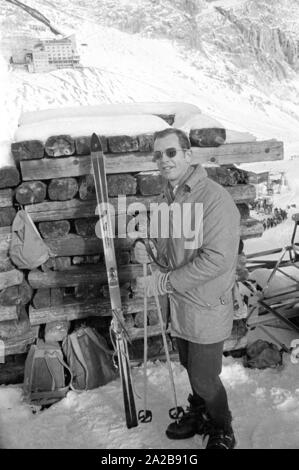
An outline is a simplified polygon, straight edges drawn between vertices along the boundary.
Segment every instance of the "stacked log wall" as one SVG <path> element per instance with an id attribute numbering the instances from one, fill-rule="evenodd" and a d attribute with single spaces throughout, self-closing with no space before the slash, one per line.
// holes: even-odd
<path id="1" fill-rule="evenodd" d="M 0 331 L 2 322 L 19 320 L 22 311 L 22 320 L 25 312 L 30 321 L 30 328 L 13 343 L 13 338 L 9 338 L 10 344 L 8 351 L 23 352 L 37 336 L 39 328 L 47 325 L 48 337 L 53 337 L 51 326 L 60 322 L 59 341 L 66 332 L 70 321 L 98 317 L 100 322 L 111 315 L 102 242 L 94 233 L 97 221 L 95 194 L 90 162 L 90 138 L 85 136 L 74 138 L 64 135 L 50 137 L 44 142 L 38 140 L 12 143 L 11 150 L 15 163 L 14 171 L 7 178 L 7 187 L 2 185 L 0 191 L 0 251 L 1 261 L 0 284 Z M 123 238 L 116 237 L 115 242 L 125 319 L 133 338 L 137 339 L 143 336 L 143 300 L 135 292 L 136 277 L 142 276 L 142 267 L 133 262 L 132 249 L 138 223 L 140 231 L 140 204 L 148 212 L 151 203 L 159 202 L 162 186 L 162 181 L 151 158 L 153 146 L 153 135 L 149 133 L 135 136 L 100 136 L 105 154 L 109 197 L 117 216 L 116 233 Z M 282 158 L 282 144 L 276 141 L 224 145 L 217 148 L 193 148 L 193 164 L 200 163 L 206 165 L 208 176 L 223 185 L 232 196 L 241 214 L 241 239 L 262 236 L 263 226 L 250 217 L 248 204 L 255 199 L 255 187 L 249 184 L 246 173 L 234 168 L 233 163 Z M 51 258 L 39 268 L 31 271 L 19 271 L 10 261 L 8 253 L 11 236 L 11 225 L 17 209 L 21 206 L 25 208 L 51 252 Z M 149 299 L 149 336 L 156 336 L 159 330 L 155 304 Z M 117 199 L 119 195 L 126 196 L 126 202 L 131 210 L 127 215 Z M 131 226 L 131 236 L 122 232 L 121 221 L 124 227 Z M 226 166 L 210 166 L 221 163 Z M 157 353 L 157 348 L 153 347 L 153 352 Z M 0 174 L 0 185 L 3 180 Z"/>

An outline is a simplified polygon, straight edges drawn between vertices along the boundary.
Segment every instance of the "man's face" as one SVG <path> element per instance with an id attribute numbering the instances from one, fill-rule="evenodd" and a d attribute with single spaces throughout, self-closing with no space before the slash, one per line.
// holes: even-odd
<path id="1" fill-rule="evenodd" d="M 169 180 L 172 186 L 176 185 L 186 172 L 190 164 L 191 156 L 191 150 L 183 150 L 179 142 L 177 135 L 171 134 L 162 138 L 156 139 L 154 143 L 154 152 L 159 151 L 163 153 L 162 159 L 157 160 L 157 165 L 160 172 L 162 176 Z M 167 149 L 176 149 L 176 155 L 172 158 L 166 155 L 165 150 Z"/>

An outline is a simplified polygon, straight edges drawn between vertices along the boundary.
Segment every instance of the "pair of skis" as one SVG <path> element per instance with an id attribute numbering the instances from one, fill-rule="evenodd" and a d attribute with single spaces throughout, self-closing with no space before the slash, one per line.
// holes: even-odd
<path id="1" fill-rule="evenodd" d="M 118 365 L 122 387 L 126 422 L 127 428 L 137 427 L 138 423 L 133 389 L 129 358 L 127 341 L 128 337 L 124 323 L 124 319 L 122 309 L 117 267 L 115 253 L 112 225 L 109 210 L 109 204 L 105 166 L 105 162 L 101 144 L 98 136 L 94 133 L 91 138 L 91 159 L 94 178 L 101 235 L 103 243 L 105 260 L 112 311 L 112 315 L 111 330 L 113 335 L 118 358 Z"/>

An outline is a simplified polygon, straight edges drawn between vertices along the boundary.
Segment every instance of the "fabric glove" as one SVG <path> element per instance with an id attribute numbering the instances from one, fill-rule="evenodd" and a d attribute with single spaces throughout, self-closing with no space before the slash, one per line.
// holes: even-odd
<path id="1" fill-rule="evenodd" d="M 139 286 L 145 288 L 145 295 L 148 297 L 159 295 L 164 295 L 168 293 L 172 293 L 172 292 L 167 285 L 168 278 L 170 273 L 162 273 L 158 270 L 151 275 L 139 279 Z"/>

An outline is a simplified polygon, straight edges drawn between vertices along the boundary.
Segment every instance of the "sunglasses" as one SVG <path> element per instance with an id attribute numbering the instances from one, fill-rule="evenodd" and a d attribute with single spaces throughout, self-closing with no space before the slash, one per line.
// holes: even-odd
<path id="1" fill-rule="evenodd" d="M 162 160 L 164 154 L 169 158 L 174 158 L 177 154 L 177 152 L 183 151 L 183 152 L 188 149 L 184 149 L 168 148 L 163 151 L 154 151 L 152 161 L 155 162 Z"/>

